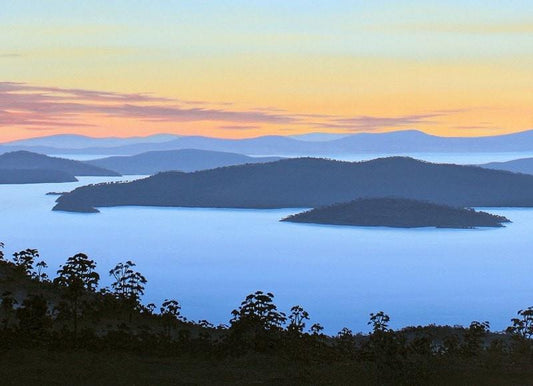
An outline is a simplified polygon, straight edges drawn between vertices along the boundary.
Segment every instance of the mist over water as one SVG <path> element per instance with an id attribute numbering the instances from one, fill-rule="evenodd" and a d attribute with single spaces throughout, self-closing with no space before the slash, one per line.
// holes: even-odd
<path id="1" fill-rule="evenodd" d="M 324 156 L 315 156 L 318 158 L 326 158 L 344 161 L 366 161 L 378 158 L 391 157 L 410 157 L 421 160 L 436 163 L 447 163 L 471 165 L 475 165 L 493 162 L 502 162 L 524 158 L 533 158 L 533 152 L 515 152 L 485 153 L 481 152 L 457 153 L 414 152 L 412 153 L 370 153 L 348 154 L 335 154 Z M 307 157 L 307 155 L 301 155 L 297 156 L 293 155 L 273 154 L 261 155 L 256 157 L 276 156 L 287 157 Z"/>
<path id="2" fill-rule="evenodd" d="M 490 153 L 475 152 L 467 153 L 442 153 L 429 152 L 425 153 L 364 153 L 348 155 L 342 154 L 323 156 L 315 156 L 318 158 L 329 158 L 344 161 L 364 161 L 382 157 L 401 156 L 406 156 L 430 162 L 441 163 L 470 164 L 479 164 L 493 162 L 503 162 L 523 158 L 529 158 L 533 157 L 533 152 L 512 152 Z M 65 154 L 51 156 L 83 161 L 109 157 L 110 155 Z M 299 157 L 295 155 L 270 154 L 264 155 L 248 155 L 254 157 L 267 157 L 271 156 L 292 157 Z M 308 155 L 301 155 L 302 158 Z"/>
<path id="3" fill-rule="evenodd" d="M 425 153 L 409 153 L 387 154 L 383 153 L 363 154 L 333 156 L 330 158 L 348 161 L 364 161 L 382 157 L 399 156 L 404 156 L 435 163 L 448 163 L 474 165 L 493 162 L 503 162 L 523 158 L 529 158 L 533 157 L 533 152 L 512 152 L 490 153 L 475 152 L 465 153 L 442 153 L 429 152 Z"/>
<path id="4" fill-rule="evenodd" d="M 51 212 L 56 196 L 46 196 L 47 191 L 64 192 L 84 184 L 120 180 L 116 178 L 81 177 L 79 183 L 22 185 L 0 185 L 0 240 L 5 242 L 7 254 L 26 248 L 37 248 L 50 267 L 48 273 L 52 276 L 66 258 L 78 252 L 86 253 L 97 262 L 103 285 L 109 284 L 108 272 L 118 261 L 133 260 L 149 280 L 144 302 L 160 304 L 166 298 L 177 298 L 182 305 L 184 315 L 194 320 L 207 319 L 214 323 L 227 323 L 231 312 L 248 293 L 260 289 L 275 292 L 277 305 L 286 312 L 292 305 L 299 304 L 309 311 L 313 322 L 320 322 L 330 334 L 346 326 L 356 331 L 367 331 L 368 313 L 382 310 L 390 314 L 393 327 L 433 323 L 442 324 L 467 324 L 473 320 L 489 320 L 493 329 L 503 329 L 518 310 L 533 304 L 533 273 L 532 252 L 533 209 L 484 209 L 507 217 L 513 221 L 504 228 L 467 230 L 365 228 L 282 223 L 278 220 L 301 209 L 264 210 L 206 209 L 131 207 L 103 208 L 101 214 L 83 214 Z"/>

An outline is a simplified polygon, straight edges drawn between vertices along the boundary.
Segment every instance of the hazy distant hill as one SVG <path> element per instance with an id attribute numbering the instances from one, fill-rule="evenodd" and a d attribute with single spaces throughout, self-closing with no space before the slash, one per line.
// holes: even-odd
<path id="1" fill-rule="evenodd" d="M 51 157 L 41 154 L 34 153 L 26 151 L 16 151 L 0 155 L 0 169 L 43 169 L 60 171 L 71 175 L 80 176 L 120 176 L 117 172 L 91 165 L 82 162 L 60 158 Z"/>
<path id="2" fill-rule="evenodd" d="M 74 182 L 79 181 L 72 175 L 63 171 L 39 169 L 0 169 L 0 184 L 19 184 L 42 183 L 51 183 Z"/>
<path id="3" fill-rule="evenodd" d="M 290 138 L 303 141 L 318 142 L 322 142 L 334 140 L 346 137 L 352 134 L 347 133 L 329 133 L 311 132 L 313 133 L 308 133 L 296 135 L 291 135 Z"/>
<path id="4" fill-rule="evenodd" d="M 186 172 L 216 168 L 218 167 L 251 163 L 269 162 L 279 160 L 279 157 L 251 157 L 239 154 L 232 153 L 190 149 L 182 150 L 158 151 L 148 152 L 133 156 L 119 156 L 87 161 L 85 162 L 99 167 L 108 168 L 117 171 L 123 174 L 154 174 L 163 171 L 177 170 Z"/>
<path id="5" fill-rule="evenodd" d="M 501 170 L 505 170 L 517 173 L 533 174 L 533 158 L 522 158 L 524 159 L 519 159 L 503 162 L 494 162 L 481 165 L 480 166 L 485 168 Z"/>
<path id="6" fill-rule="evenodd" d="M 516 152 L 533 151 L 533 131 L 528 131 L 504 135 L 480 137 L 438 137 L 414 130 L 406 130 L 386 133 L 361 133 L 344 136 L 333 140 L 331 135 L 320 133 L 313 133 L 308 137 L 265 136 L 245 139 L 228 139 L 193 136 L 175 137 L 171 135 L 163 135 L 162 138 L 155 137 L 120 139 L 94 139 L 72 144 L 69 138 L 46 137 L 0 145 L 0 153 L 13 150 L 27 150 L 49 154 L 93 154 L 132 155 L 150 151 L 157 151 L 187 149 L 195 149 L 228 152 L 250 155 L 269 156 L 300 156 L 304 155 L 327 156 L 367 153 L 378 153 L 389 154 L 427 152 Z"/>
<path id="7" fill-rule="evenodd" d="M 410 228 L 417 227 L 471 228 L 476 227 L 501 227 L 503 222 L 509 222 L 508 218 L 470 209 L 457 208 L 427 202 L 405 199 L 381 198 L 373 198 L 369 199 L 360 199 L 349 202 L 314 209 L 287 217 L 281 221 L 304 223 L 362 226 L 380 226 Z"/>
<path id="8" fill-rule="evenodd" d="M 234 166 L 191 173 L 171 172 L 161 173 L 145 179 L 123 184 L 108 184 L 82 187 L 60 197 L 54 210 L 89 211 L 96 207 L 127 205 L 254 208 L 317 207 L 364 197 L 398 197 L 416 199 L 457 206 L 533 206 L 533 176 L 522 175 L 470 166 L 428 163 L 405 157 L 390 157 L 364 162 L 346 162 L 309 158 L 288 159 L 269 163 Z"/>
<path id="9" fill-rule="evenodd" d="M 129 137 L 125 138 L 115 137 L 96 138 L 92 137 L 74 134 L 60 134 L 50 136 L 33 138 L 13 141 L 6 143 L 3 145 L 20 147 L 27 146 L 31 146 L 48 147 L 66 149 L 81 149 L 93 147 L 100 147 L 104 148 L 111 147 L 122 146 L 139 143 L 147 143 L 145 144 L 155 143 L 155 144 L 174 140 L 179 138 L 179 136 L 170 134 L 159 134 L 143 137 Z"/>

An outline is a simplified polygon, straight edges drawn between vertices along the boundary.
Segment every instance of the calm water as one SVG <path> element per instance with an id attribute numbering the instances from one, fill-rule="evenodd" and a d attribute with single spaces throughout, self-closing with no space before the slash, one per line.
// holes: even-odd
<path id="1" fill-rule="evenodd" d="M 299 303 L 310 312 L 312 320 L 324 324 L 327 332 L 334 333 L 346 326 L 356 331 L 367 331 L 366 321 L 370 312 L 383 310 L 391 315 L 393 327 L 431 323 L 446 324 L 467 324 L 473 320 L 489 320 L 494 329 L 503 329 L 518 309 L 533 305 L 533 210 L 495 209 L 491 211 L 508 217 L 515 222 L 502 229 L 462 230 L 358 228 L 280 223 L 279 219 L 299 210 L 236 210 L 128 207 L 103 209 L 101 214 L 75 214 L 50 211 L 56 197 L 44 195 L 50 191 L 67 191 L 78 185 L 116 179 L 110 178 L 80 178 L 80 183 L 25 185 L 0 185 L 0 240 L 5 241 L 7 253 L 29 247 L 39 249 L 53 272 L 70 255 L 83 251 L 97 261 L 105 285 L 110 282 L 105 274 L 116 262 L 133 259 L 149 281 L 144 301 L 160 304 L 167 297 L 179 299 L 186 316 L 193 319 L 207 319 L 215 323 L 227 323 L 231 312 L 249 292 L 259 289 L 274 291 L 279 306 L 285 310 Z"/>

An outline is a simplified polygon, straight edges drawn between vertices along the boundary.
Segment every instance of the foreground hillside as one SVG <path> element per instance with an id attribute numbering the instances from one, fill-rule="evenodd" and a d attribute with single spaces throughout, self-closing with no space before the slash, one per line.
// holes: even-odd
<path id="1" fill-rule="evenodd" d="M 92 212 L 98 207 L 129 205 L 201 207 L 259 208 L 318 207 L 365 197 L 400 197 L 462 207 L 490 206 L 497 207 L 522 206 L 533 207 L 533 176 L 522 175 L 470 166 L 430 163 L 404 157 L 391 157 L 362 162 L 347 162 L 310 158 L 288 159 L 270 163 L 241 165 L 190 173 L 170 172 L 158 174 L 149 178 L 121 184 L 104 184 L 81 187 L 58 198 L 55 210 Z"/>
<path id="2" fill-rule="evenodd" d="M 0 155 L 0 169 L 10 169 L 14 170 L 25 169 L 41 169 L 52 170 L 69 174 L 75 176 L 120 176 L 119 173 L 96 166 L 90 165 L 83 162 L 55 157 L 50 157 L 43 154 L 34 153 L 26 151 L 17 151 Z"/>
<path id="3" fill-rule="evenodd" d="M 282 220 L 288 222 L 364 226 L 381 226 L 406 228 L 423 227 L 458 228 L 491 227 L 501 227 L 503 222 L 510 222 L 507 218 L 469 209 L 464 209 L 407 199 L 377 198 L 375 199 L 362 199 L 315 209 L 290 216 Z"/>
<path id="4" fill-rule="evenodd" d="M 333 336 L 324 334 L 323 329 L 301 305 L 295 305 L 285 312 L 277 307 L 273 293 L 258 291 L 250 294 L 228 314 L 229 324 L 215 326 L 205 320 L 193 321 L 182 315 L 180 303 L 170 297 L 158 306 L 141 302 L 148 281 L 131 261 L 119 263 L 109 271 L 110 287 L 101 288 L 98 264 L 82 253 L 69 257 L 53 278 L 46 275 L 49 271 L 37 250 L 29 249 L 14 253 L 12 258 L 4 256 L 0 242 L 0 377 L 2 385 L 96 385 L 253 384 L 359 384 L 370 385 L 531 384 L 533 377 L 531 328 L 533 307 L 519 311 L 505 332 L 491 332 L 489 322 L 472 321 L 468 327 L 427 325 L 394 330 L 389 327 L 390 317 L 383 310 L 369 315 L 369 333 L 355 333 L 346 327 Z"/>
<path id="5" fill-rule="evenodd" d="M 0 184 L 21 184 L 44 183 L 53 183 L 74 182 L 78 181 L 73 175 L 63 171 L 39 169 L 0 169 Z"/>
<path id="6" fill-rule="evenodd" d="M 360 385 L 368 386 L 397 385 L 418 385 L 439 386 L 462 385 L 468 386 L 489 385 L 530 385 L 533 379 L 533 367 L 525 361 L 508 365 L 508 360 L 503 363 L 492 363 L 488 353 L 484 358 L 460 358 L 453 360 L 429 361 L 419 369 L 405 371 L 415 372 L 414 376 L 391 379 L 389 375 L 376 376 L 384 370 L 373 362 L 361 363 L 340 358 L 336 361 L 307 358 L 303 359 L 272 354 L 252 353 L 238 357 L 201 356 L 193 354 L 170 354 L 160 355 L 149 352 L 131 352 L 120 349 L 109 349 L 102 351 L 81 349 L 59 350 L 38 348 L 34 349 L 11 349 L 0 353 L 0 376 L 6 386 L 79 385 L 163 386 L 188 385 Z"/>
<path id="7" fill-rule="evenodd" d="M 118 156 L 86 161 L 88 164 L 117 171 L 125 175 L 140 175 L 155 174 L 159 172 L 177 170 L 187 172 L 209 169 L 220 167 L 250 163 L 257 163 L 277 161 L 280 157 L 251 157 L 240 154 L 192 149 L 185 149 L 183 150 L 157 151 L 148 152 L 132 156 Z"/>

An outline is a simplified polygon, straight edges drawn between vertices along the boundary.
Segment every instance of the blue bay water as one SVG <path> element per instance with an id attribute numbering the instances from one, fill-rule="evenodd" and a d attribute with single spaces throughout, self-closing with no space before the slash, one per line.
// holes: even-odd
<path id="1" fill-rule="evenodd" d="M 488 211 L 506 216 L 514 221 L 505 228 L 466 230 L 365 228 L 282 223 L 278 220 L 300 209 L 261 210 L 201 209 L 133 207 L 103 208 L 101 214 L 83 214 L 51 212 L 56 196 L 45 196 L 48 191 L 68 191 L 79 185 L 121 179 L 81 177 L 79 183 L 18 185 L 0 185 L 0 240 L 5 241 L 7 253 L 30 247 L 39 249 L 52 274 L 72 254 L 84 252 L 97 261 L 104 285 L 111 283 L 106 273 L 119 261 L 134 260 L 149 281 L 144 301 L 159 304 L 166 298 L 177 298 L 182 305 L 184 315 L 193 320 L 207 319 L 214 323 L 227 323 L 231 312 L 247 294 L 258 289 L 275 292 L 277 304 L 286 312 L 292 305 L 299 304 L 309 311 L 313 322 L 321 322 L 329 333 L 335 333 L 345 326 L 355 331 L 367 331 L 368 313 L 383 310 L 390 314 L 393 328 L 429 323 L 444 324 L 467 324 L 473 320 L 489 320 L 494 329 L 503 329 L 518 310 L 533 304 L 533 210 L 495 208 Z"/>

